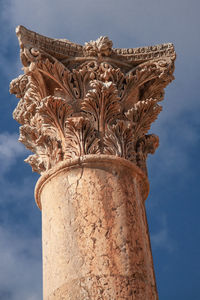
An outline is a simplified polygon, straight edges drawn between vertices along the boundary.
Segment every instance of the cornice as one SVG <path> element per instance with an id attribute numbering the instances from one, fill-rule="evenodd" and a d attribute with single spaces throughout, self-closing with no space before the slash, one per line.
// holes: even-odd
<path id="1" fill-rule="evenodd" d="M 21 50 L 28 49 L 33 51 L 43 51 L 48 54 L 54 57 L 58 60 L 61 61 L 67 65 L 71 62 L 77 62 L 82 63 L 85 61 L 93 60 L 95 57 L 99 57 L 102 55 L 106 61 L 114 62 L 115 64 L 124 65 L 124 67 L 131 69 L 139 64 L 146 62 L 150 60 L 155 59 L 169 58 L 174 61 L 176 57 L 176 54 L 172 43 L 168 43 L 136 48 L 112 48 L 112 41 L 110 41 L 108 37 L 101 37 L 95 41 L 86 42 L 84 46 L 71 42 L 66 39 L 55 39 L 44 36 L 34 32 L 27 29 L 23 26 L 19 26 L 15 29 L 18 37 Z M 105 49 L 110 49 L 106 52 Z"/>

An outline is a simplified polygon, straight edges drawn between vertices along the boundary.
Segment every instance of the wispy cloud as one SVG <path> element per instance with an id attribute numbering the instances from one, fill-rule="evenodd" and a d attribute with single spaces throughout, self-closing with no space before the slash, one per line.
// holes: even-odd
<path id="1" fill-rule="evenodd" d="M 150 204 L 150 221 L 158 224 L 153 228 L 151 236 L 153 251 L 162 250 L 172 253 L 176 251 L 178 243 L 172 237 L 168 215 L 163 212 L 161 193 L 159 189 L 161 181 L 166 188 L 165 183 L 169 178 L 177 184 L 182 177 L 182 184 L 188 184 L 184 177 L 194 170 L 190 167 L 191 157 L 191 148 L 196 147 L 199 140 L 199 122 L 200 98 L 198 86 L 199 82 L 199 49 L 200 45 L 199 32 L 199 16 L 200 2 L 196 0 L 170 0 L 166 1 L 126 0 L 104 0 L 100 1 L 90 0 L 57 0 L 31 0 L 2 0 L 0 14 L 1 36 L 2 42 L 0 46 L 0 68 L 6 78 L 11 79 L 21 73 L 20 68 L 19 52 L 13 56 L 13 51 L 19 51 L 15 34 L 15 27 L 20 24 L 47 36 L 58 38 L 66 38 L 78 43 L 83 43 L 102 35 L 107 35 L 114 41 L 114 47 L 135 47 L 166 42 L 174 42 L 177 53 L 176 69 L 175 74 L 176 80 L 167 88 L 163 111 L 153 126 L 151 131 L 160 136 L 160 147 L 154 157 L 150 158 L 150 185 L 156 186 L 156 191 Z M 8 206 L 1 214 L 5 225 L 10 225 L 11 214 L 10 207 L 14 210 L 12 222 L 16 221 L 15 226 L 0 227 L 0 253 L 1 257 L 0 266 L 0 299 L 17 300 L 35 300 L 41 299 L 41 266 L 40 249 L 41 241 L 36 237 L 22 233 L 24 226 L 31 234 L 33 223 L 39 223 L 27 203 L 31 202 L 36 210 L 33 197 L 33 183 L 30 170 L 30 177 L 25 178 L 23 173 L 20 178 L 10 181 L 4 175 L 8 174 L 15 165 L 18 159 L 22 161 L 26 153 L 25 148 L 17 142 L 18 134 L 11 134 L 3 132 L 0 136 L 0 171 L 1 207 L 7 202 Z M 33 220 L 22 226 L 23 220 L 17 220 L 19 212 L 19 207 L 24 209 L 22 216 Z M 16 228 L 20 228 L 21 236 Z"/>
<path id="2" fill-rule="evenodd" d="M 0 177 L 1 177 L 8 171 L 9 171 L 12 165 L 15 164 L 15 163 L 19 156 L 20 157 L 24 156 L 27 152 L 24 147 L 18 141 L 18 135 L 5 132 L 1 133 L 0 134 L 0 162 L 1 166 L 0 171 Z"/>
<path id="3" fill-rule="evenodd" d="M 67 38 L 79 43 L 83 43 L 88 40 L 95 39 L 100 35 L 109 35 L 113 41 L 115 47 L 134 47 L 166 42 L 174 42 L 178 56 L 176 64 L 177 68 L 176 77 L 176 82 L 170 96 L 172 100 L 167 103 L 168 118 L 172 119 L 175 116 L 192 107 L 197 107 L 198 101 L 191 96 L 192 90 L 188 88 L 192 84 L 196 85 L 198 81 L 197 77 L 199 57 L 198 52 L 200 45 L 200 41 L 198 37 L 199 19 L 198 12 L 200 8 L 200 3 L 195 0 L 190 1 L 186 0 L 170 1 L 162 2 L 141 0 L 134 3 L 130 0 L 123 1 L 117 0 L 105 1 L 107 0 L 97 1 L 88 0 L 80 1 L 60 0 L 57 2 L 50 0 L 46 0 L 42 1 L 36 0 L 30 2 L 14 0 L 9 0 L 7 5 L 4 5 L 2 14 L 4 22 L 8 25 L 9 29 L 7 36 L 14 38 L 14 30 L 17 25 L 22 24 L 33 30 L 45 35 L 58 38 Z M 184 88 L 185 96 L 189 98 L 185 101 L 181 92 Z M 191 15 L 190 23 L 186 22 Z M 59 20 L 59 22 L 54 22 L 54 20 Z M 165 115 L 163 112 L 163 120 Z"/>
<path id="4" fill-rule="evenodd" d="M 151 233 L 151 242 L 153 250 L 153 251 L 159 249 L 163 249 L 171 253 L 176 249 L 176 243 L 174 242 L 170 236 L 169 230 L 167 224 L 167 220 L 166 215 L 162 214 L 159 218 L 158 222 L 159 226 L 159 230 L 156 231 Z"/>
<path id="5" fill-rule="evenodd" d="M 0 257 L 1 255 L 0 266 L 1 271 L 0 274 L 0 299 L 19 300 L 25 299 L 28 300 L 36 300 L 41 299 L 41 284 L 42 280 L 41 273 L 41 255 L 38 254 L 41 253 L 37 250 L 42 248 L 40 247 L 41 242 L 40 239 L 32 237 L 24 236 L 20 236 L 19 233 L 14 230 L 14 228 L 9 230 L 4 228 L 0 225 Z"/>
<path id="6" fill-rule="evenodd" d="M 0 4 L 0 19 L 1 33 L 0 54 L 0 75 L 9 80 L 13 79 L 13 77 L 17 75 L 16 74 L 20 72 L 20 61 L 19 57 L 13 57 L 11 54 L 16 53 L 16 49 L 18 49 L 17 40 L 15 37 L 15 29 L 11 20 L 12 19 L 11 12 L 11 1 L 9 0 L 2 0 Z"/>
<path id="7" fill-rule="evenodd" d="M 200 3 L 195 0 L 189 1 L 188 0 L 168 1 L 164 2 L 139 0 L 134 3 L 130 0 L 123 1 L 117 0 L 105 1 L 107 0 L 97 1 L 88 0 L 82 1 L 76 0 L 72 1 L 60 0 L 58 2 L 46 0 L 42 1 L 36 0 L 29 2 L 26 1 L 10 0 L 8 5 L 4 5 L 4 21 L 8 24 L 14 38 L 14 29 L 18 24 L 22 24 L 33 30 L 45 35 L 58 38 L 66 38 L 79 43 L 83 43 L 88 40 L 95 39 L 100 35 L 109 35 L 113 41 L 115 47 L 134 47 L 166 42 L 174 42 L 178 55 L 176 65 L 176 82 L 170 86 L 170 95 L 167 88 L 166 98 L 170 98 L 167 102 L 166 108 L 162 113 L 162 120 L 173 120 L 174 118 L 181 117 L 184 112 L 190 112 L 200 108 L 198 97 L 191 97 L 191 94 L 194 89 L 190 87 L 198 85 L 198 75 L 199 71 L 198 64 L 199 60 L 198 50 L 200 46 L 200 41 L 198 37 L 199 19 L 198 12 L 200 8 Z M 15 57 L 18 61 L 16 67 L 20 74 L 19 65 L 19 58 Z M 186 20 L 191 16 L 189 25 Z M 54 20 L 59 20 L 59 22 L 54 22 Z M 163 123 L 159 123 L 161 127 Z"/>
<path id="8" fill-rule="evenodd" d="M 41 294 L 42 286 L 41 238 L 37 236 L 40 235 L 40 213 L 35 204 L 33 195 L 35 176 L 24 176 L 22 173 L 19 179 L 11 175 L 16 173 L 15 168 L 18 168 L 18 159 L 22 160 L 27 153 L 23 145 L 18 142 L 18 134 L 5 132 L 0 133 L 0 188 L 1 192 L 0 201 L 1 212 L 0 219 L 0 271 L 0 299 L 17 300 L 37 300 L 42 298 Z M 26 225 L 24 226 L 25 221 Z"/>
<path id="9" fill-rule="evenodd" d="M 83 1 L 77 0 L 72 1 L 68 0 L 60 0 L 57 2 L 50 0 L 46 0 L 42 1 L 36 0 L 29 2 L 25 1 L 11 0 L 9 5 L 5 8 L 7 11 L 6 15 L 11 18 L 11 22 L 14 26 L 20 23 L 44 34 L 54 35 L 58 37 L 74 38 L 84 42 L 98 34 L 110 34 L 116 39 L 116 43 L 121 43 L 131 37 L 135 43 L 145 43 L 149 44 L 157 42 L 175 41 L 177 46 L 184 47 L 183 51 L 189 51 L 189 45 L 200 44 L 199 39 L 194 39 L 196 33 L 198 38 L 198 27 L 199 17 L 198 13 L 200 5 L 198 1 L 179 0 L 175 2 L 171 0 L 164 2 L 142 0 L 138 1 L 127 0 L 123 1 L 119 0 L 100 1 L 86 0 Z M 198 53 L 198 49 L 192 48 L 189 52 Z M 193 35 L 189 34 L 192 29 Z M 190 17 L 190 24 L 187 23 Z M 56 23 L 54 20 L 60 20 Z M 30 13 L 34 10 L 34 14 Z M 124 43 L 121 47 L 125 47 Z"/>

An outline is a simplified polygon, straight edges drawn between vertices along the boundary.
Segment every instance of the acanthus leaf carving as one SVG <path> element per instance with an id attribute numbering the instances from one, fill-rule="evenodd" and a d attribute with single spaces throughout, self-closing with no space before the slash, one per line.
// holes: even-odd
<path id="1" fill-rule="evenodd" d="M 117 123 L 109 127 L 105 135 L 104 140 L 104 153 L 117 156 L 122 157 L 131 161 L 134 162 L 136 161 L 134 145 L 134 134 L 129 122 L 121 120 L 122 121 L 117 121 Z"/>
<path id="2" fill-rule="evenodd" d="M 168 58 L 160 60 L 159 59 L 156 63 L 157 70 L 157 76 L 146 82 L 145 83 L 141 88 L 140 95 L 140 101 L 142 101 L 149 98 L 155 98 L 159 101 L 162 101 L 164 97 L 164 89 L 174 78 L 173 74 L 174 70 L 174 65 L 173 61 Z"/>
<path id="3" fill-rule="evenodd" d="M 24 66 L 25 74 L 12 81 L 10 87 L 10 92 L 21 98 L 13 114 L 14 118 L 22 125 L 19 139 L 36 155 L 31 155 L 27 160 L 35 171 L 42 173 L 50 169 L 60 161 L 89 154 L 106 154 L 118 156 L 131 161 L 146 172 L 146 160 L 148 153 L 153 153 L 158 145 L 158 138 L 154 135 L 147 135 L 151 125 L 156 119 L 162 108 L 158 103 L 163 97 L 165 87 L 173 78 L 175 54 L 173 44 L 164 44 L 159 46 L 133 49 L 112 49 L 112 42 L 106 37 L 101 37 L 96 41 L 92 41 L 83 46 L 65 40 L 53 41 L 55 52 L 51 49 L 53 40 L 42 39 L 40 35 L 28 31 L 23 27 L 19 27 L 17 33 L 20 41 L 22 62 Z"/>
<path id="4" fill-rule="evenodd" d="M 66 139 L 66 153 L 65 157 L 68 158 L 72 158 L 81 156 L 89 154 L 98 154 L 100 153 L 99 144 L 99 139 L 97 135 L 97 131 L 93 128 L 90 121 L 89 120 L 82 117 L 77 117 L 75 118 L 69 118 L 66 123 L 65 133 Z"/>
<path id="5" fill-rule="evenodd" d="M 50 96 L 43 99 L 40 104 L 37 108 L 37 113 L 33 117 L 29 119 L 30 124 L 26 124 L 21 127 L 20 132 L 20 141 L 31 151 L 36 153 L 36 156 L 31 156 L 25 161 L 29 162 L 34 170 L 36 169 L 40 173 L 50 168 L 63 158 L 63 150 L 65 147 L 65 138 L 64 134 L 66 119 L 71 116 L 72 112 L 72 107 L 60 98 Z M 37 159 L 38 163 L 36 164 Z"/>
<path id="6" fill-rule="evenodd" d="M 151 135 L 145 135 L 138 140 L 136 146 L 136 156 L 137 164 L 146 174 L 147 172 L 146 163 L 146 159 L 148 154 L 154 154 L 155 151 L 159 145 L 159 137 L 153 134 L 149 134 Z"/>
<path id="7" fill-rule="evenodd" d="M 111 82 L 105 82 L 94 80 L 91 84 L 92 89 L 88 91 L 85 98 L 82 103 L 81 107 L 83 111 L 87 113 L 88 117 L 92 117 L 92 121 L 94 122 L 96 130 L 98 130 L 101 134 L 105 134 L 105 130 L 106 126 L 114 121 L 117 117 L 120 112 L 120 108 L 118 92 L 115 85 Z"/>
<path id="8" fill-rule="evenodd" d="M 63 155 L 60 143 L 55 139 L 51 139 L 50 140 L 48 136 L 43 136 L 43 139 L 38 142 L 37 147 L 37 153 L 33 155 L 31 155 L 24 161 L 31 165 L 33 171 L 35 171 L 41 174 L 55 166 L 57 163 L 63 160 Z"/>
<path id="9" fill-rule="evenodd" d="M 63 64 L 57 61 L 51 62 L 47 57 L 45 60 L 41 60 L 36 62 L 35 64 L 35 68 L 39 70 L 44 76 L 46 76 L 51 79 L 55 83 L 55 87 L 60 87 L 64 92 L 67 98 L 72 98 L 72 94 L 69 87 L 68 82 L 69 73 L 70 73 L 64 66 Z"/>
<path id="10" fill-rule="evenodd" d="M 28 76 L 26 75 L 21 75 L 17 78 L 12 80 L 10 84 L 10 93 L 12 94 L 16 94 L 14 95 L 18 98 L 22 98 L 24 96 L 26 88 L 28 81 Z"/>
<path id="11" fill-rule="evenodd" d="M 28 125 L 24 125 L 20 127 L 20 136 L 19 141 L 23 143 L 28 149 L 35 153 L 34 155 L 31 155 L 24 161 L 29 163 L 32 167 L 33 171 L 35 171 L 39 173 L 43 173 L 43 172 L 48 170 L 52 167 L 58 162 L 62 160 L 63 155 L 62 153 L 61 142 L 56 139 L 44 134 L 41 130 L 39 130 L 35 127 Z"/>
<path id="12" fill-rule="evenodd" d="M 151 61 L 143 63 L 132 69 L 127 75 L 125 80 L 126 84 L 126 91 L 123 95 L 122 100 L 124 104 L 126 110 L 130 109 L 137 101 L 144 101 L 149 98 L 155 98 L 159 101 L 163 100 L 164 87 L 174 78 L 170 75 L 174 72 L 172 68 L 173 64 L 167 58 L 166 60 L 162 59 L 162 60 Z"/>
<path id="13" fill-rule="evenodd" d="M 148 99 L 145 101 L 140 101 L 138 102 L 126 113 L 125 114 L 128 120 L 132 121 L 132 126 L 134 130 L 134 135 L 136 139 L 137 139 L 144 135 L 148 132 L 150 128 L 152 123 L 156 120 L 158 115 L 162 109 L 162 107 L 161 106 L 157 104 L 157 100 L 155 99 Z"/>
<path id="14" fill-rule="evenodd" d="M 49 169 L 47 164 L 45 167 L 43 156 L 36 154 L 33 155 L 29 155 L 24 161 L 29 164 L 32 168 L 32 171 L 41 174 L 45 171 L 47 171 Z"/>
<path id="15" fill-rule="evenodd" d="M 37 61 L 35 64 L 35 69 L 39 71 L 43 76 L 48 78 L 52 81 L 51 85 L 53 90 L 47 91 L 56 96 L 57 91 L 60 90 L 63 96 L 68 102 L 72 103 L 74 99 L 80 99 L 85 97 L 86 91 L 86 87 L 90 78 L 91 70 L 88 70 L 84 67 L 78 71 L 76 69 L 72 69 L 71 71 L 66 68 L 64 64 L 56 60 L 52 61 L 47 58 L 45 60 Z"/>
<path id="16" fill-rule="evenodd" d="M 72 107 L 61 98 L 56 97 L 52 96 L 48 96 L 48 97 L 42 100 L 40 105 L 37 109 L 38 114 L 42 117 L 41 123 L 42 122 L 41 130 L 50 136 L 54 136 L 59 140 L 63 141 L 63 145 L 64 143 L 65 137 L 64 133 L 65 125 L 66 122 L 68 117 L 71 117 L 73 111 Z"/>
<path id="17" fill-rule="evenodd" d="M 23 92 L 20 96 L 22 97 L 13 113 L 13 117 L 21 124 L 29 124 L 33 116 L 35 115 L 37 106 L 38 106 L 43 96 L 42 87 L 41 89 L 39 83 L 35 77 L 36 76 L 29 76 L 25 75 L 25 80 L 23 77 L 19 76 L 14 82 L 12 81 L 10 85 L 10 92 L 12 93 L 16 93 L 15 84 L 20 85 L 21 81 L 26 82 L 26 86 L 24 83 Z"/>

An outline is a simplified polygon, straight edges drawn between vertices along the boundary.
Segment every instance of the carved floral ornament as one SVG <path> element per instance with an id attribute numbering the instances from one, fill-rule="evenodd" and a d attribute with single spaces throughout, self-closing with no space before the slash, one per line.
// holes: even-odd
<path id="1" fill-rule="evenodd" d="M 44 37 L 21 26 L 16 29 L 20 45 L 20 52 L 21 60 L 24 66 L 24 74 L 13 80 L 10 85 L 10 92 L 21 98 L 13 114 L 14 119 L 20 123 L 20 141 L 35 154 L 29 156 L 26 160 L 35 172 L 42 173 L 50 169 L 61 161 L 89 154 L 106 154 L 118 156 L 129 160 L 146 172 L 146 160 L 148 153 L 154 153 L 159 143 L 158 136 L 151 134 L 147 134 L 151 125 L 156 119 L 162 108 L 158 103 L 164 97 L 164 89 L 173 79 L 175 52 L 172 44 L 168 44 L 134 49 L 112 49 L 112 42 L 106 37 L 101 37 L 96 41 L 91 41 L 83 46 L 72 43 L 66 40 L 57 40 Z"/>

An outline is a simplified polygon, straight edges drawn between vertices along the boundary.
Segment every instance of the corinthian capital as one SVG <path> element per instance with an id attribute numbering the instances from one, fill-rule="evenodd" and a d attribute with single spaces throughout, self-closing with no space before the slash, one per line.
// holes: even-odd
<path id="1" fill-rule="evenodd" d="M 153 153 L 160 142 L 157 136 L 148 134 L 152 121 L 154 122 L 162 108 L 158 103 L 163 100 L 164 89 L 173 79 L 175 52 L 172 44 L 166 44 L 149 47 L 125 49 L 118 49 L 112 48 L 112 42 L 106 37 L 101 37 L 96 41 L 91 41 L 83 46 L 64 40 L 53 39 L 42 36 L 19 25 L 17 31 L 20 47 L 20 55 L 24 70 L 24 74 L 13 80 L 10 85 L 10 92 L 21 98 L 13 114 L 14 118 L 21 124 L 19 140 L 35 154 L 25 159 L 37 173 L 42 173 L 52 168 L 61 161 L 71 159 L 90 154 L 114 155 L 129 160 L 146 172 L 146 160 L 148 153 Z"/>

